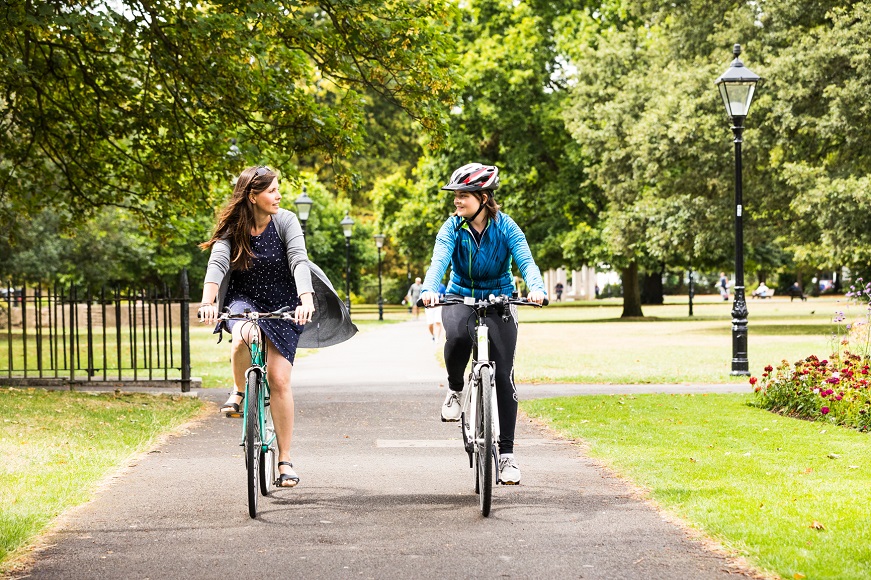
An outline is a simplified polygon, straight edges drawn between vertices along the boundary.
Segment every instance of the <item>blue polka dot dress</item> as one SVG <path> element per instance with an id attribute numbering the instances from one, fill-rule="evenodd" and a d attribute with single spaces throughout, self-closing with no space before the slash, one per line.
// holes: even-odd
<path id="1" fill-rule="evenodd" d="M 287 263 L 285 248 L 278 234 L 273 219 L 259 236 L 251 236 L 251 248 L 254 255 L 251 266 L 247 271 L 233 270 L 224 304 L 229 308 L 231 313 L 242 313 L 247 308 L 256 312 L 271 312 L 288 305 L 294 310 L 300 303 L 295 282 Z M 289 320 L 260 320 L 261 330 L 288 361 L 293 364 L 300 335 L 303 331 L 303 327 Z M 234 325 L 245 322 L 240 320 L 231 320 L 220 323 L 215 329 L 215 333 L 220 333 L 222 329 L 231 332 Z"/>

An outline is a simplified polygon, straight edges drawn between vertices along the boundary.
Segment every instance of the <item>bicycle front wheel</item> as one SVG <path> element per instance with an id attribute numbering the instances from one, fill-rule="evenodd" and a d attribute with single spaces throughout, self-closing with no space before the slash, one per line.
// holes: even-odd
<path id="1" fill-rule="evenodd" d="M 481 369 L 481 382 L 479 392 L 479 398 L 477 402 L 478 410 L 476 421 L 476 444 L 477 480 L 479 491 L 479 504 L 482 515 L 488 517 L 491 507 L 494 468 L 492 459 L 493 433 L 492 429 L 494 412 L 493 405 L 493 385 L 490 368 L 484 365 Z"/>
<path id="2" fill-rule="evenodd" d="M 261 465 L 262 451 L 260 427 L 261 423 L 260 409 L 261 387 L 261 376 L 258 370 L 250 370 L 247 376 L 247 380 L 245 420 L 246 424 L 245 447 L 247 474 L 247 485 L 249 516 L 256 519 L 258 511 L 258 501 L 260 493 L 259 486 L 259 474 Z"/>

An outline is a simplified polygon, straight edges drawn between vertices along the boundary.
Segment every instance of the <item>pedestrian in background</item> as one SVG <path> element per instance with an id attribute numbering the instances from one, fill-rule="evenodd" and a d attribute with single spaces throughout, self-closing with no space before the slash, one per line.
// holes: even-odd
<path id="1" fill-rule="evenodd" d="M 724 272 L 721 272 L 719 280 L 718 289 L 721 296 L 724 301 L 728 301 L 729 297 L 729 292 L 728 288 L 729 284 L 729 281 Z"/>
<path id="2" fill-rule="evenodd" d="M 415 319 L 419 319 L 419 308 L 417 304 L 422 290 L 421 279 L 420 277 L 416 277 L 414 283 L 409 288 L 406 297 L 406 299 L 411 306 L 413 315 Z"/>

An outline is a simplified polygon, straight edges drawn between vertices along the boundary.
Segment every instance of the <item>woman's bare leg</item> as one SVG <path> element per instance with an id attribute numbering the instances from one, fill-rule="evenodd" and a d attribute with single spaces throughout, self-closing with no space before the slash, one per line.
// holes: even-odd
<path id="1" fill-rule="evenodd" d="M 270 391 L 270 405 L 278 446 L 278 461 L 291 461 L 290 451 L 292 442 L 294 422 L 294 402 L 291 387 L 291 379 L 292 365 L 267 338 L 268 354 L 267 358 L 268 376 Z M 291 470 L 285 466 L 280 466 L 278 470 L 282 473 L 287 473 Z"/>
<path id="2" fill-rule="evenodd" d="M 246 371 L 251 365 L 251 361 L 249 345 L 251 341 L 256 335 L 253 323 L 240 322 L 235 323 L 232 330 L 231 353 L 231 365 L 234 383 L 234 392 L 245 393 L 246 377 Z M 231 394 L 224 406 L 226 406 L 231 403 L 235 403 L 239 404 L 241 410 L 243 398 Z"/>

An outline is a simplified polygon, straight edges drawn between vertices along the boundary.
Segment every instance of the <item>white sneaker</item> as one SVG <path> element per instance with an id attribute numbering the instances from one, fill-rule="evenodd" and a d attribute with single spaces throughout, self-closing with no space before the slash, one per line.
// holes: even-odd
<path id="1" fill-rule="evenodd" d="M 455 422 L 459 421 L 462 412 L 461 403 L 461 392 L 454 391 L 450 389 L 449 390 L 442 407 L 441 418 L 443 422 Z"/>
<path id="2" fill-rule="evenodd" d="M 499 479 L 502 484 L 507 485 L 520 485 L 521 474 L 520 470 L 513 456 L 501 456 L 499 462 Z"/>

